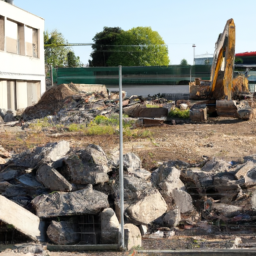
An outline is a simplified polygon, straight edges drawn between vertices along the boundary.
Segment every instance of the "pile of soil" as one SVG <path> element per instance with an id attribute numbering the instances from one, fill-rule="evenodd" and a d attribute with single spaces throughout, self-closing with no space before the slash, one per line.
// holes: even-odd
<path id="1" fill-rule="evenodd" d="M 73 84 L 66 85 L 68 84 L 64 84 L 53 87 L 45 92 L 41 98 L 38 103 L 33 106 L 27 107 L 24 112 L 22 116 L 23 120 L 26 121 L 39 118 L 42 118 L 49 115 L 54 115 L 62 108 L 64 100 L 68 97 L 69 97 L 78 93 L 78 91 L 74 85 L 73 87 Z"/>

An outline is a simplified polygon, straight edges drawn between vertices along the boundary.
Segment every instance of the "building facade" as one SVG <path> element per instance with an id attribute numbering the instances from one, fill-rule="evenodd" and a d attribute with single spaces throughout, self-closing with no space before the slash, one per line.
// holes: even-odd
<path id="1" fill-rule="evenodd" d="M 8 110 L 12 110 L 23 109 L 36 103 L 45 91 L 45 78 L 44 55 L 44 39 L 43 35 L 44 29 L 44 19 L 43 19 L 4 1 L 0 1 L 0 108 Z"/>
<path id="2" fill-rule="evenodd" d="M 213 59 L 213 54 L 210 54 L 206 53 L 208 54 L 196 55 L 194 59 L 195 65 L 212 65 Z"/>

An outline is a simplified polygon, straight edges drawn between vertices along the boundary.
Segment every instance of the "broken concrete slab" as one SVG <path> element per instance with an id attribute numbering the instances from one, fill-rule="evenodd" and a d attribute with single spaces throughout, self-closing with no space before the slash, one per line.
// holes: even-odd
<path id="1" fill-rule="evenodd" d="M 3 194 L 5 196 L 9 198 L 11 198 L 21 196 L 33 196 L 35 193 L 36 189 L 34 188 L 22 185 L 23 184 L 14 185 L 10 184 L 12 185 L 8 186 Z"/>
<path id="2" fill-rule="evenodd" d="M 9 168 L 3 172 L 0 173 L 0 181 L 8 181 L 13 179 L 17 177 L 15 176 L 17 176 L 19 172 L 16 170 L 14 170 Z"/>
<path id="3" fill-rule="evenodd" d="M 245 185 L 247 186 L 251 186 L 256 185 L 256 166 L 254 162 L 252 161 L 248 161 L 239 169 L 235 176 L 236 176 L 237 179 L 244 179 Z"/>
<path id="4" fill-rule="evenodd" d="M 83 214 L 98 214 L 101 210 L 109 207 L 108 196 L 100 192 L 93 189 L 92 185 L 88 185 L 85 189 L 73 192 L 57 192 L 46 195 L 42 195 L 38 196 L 32 200 L 32 204 L 36 211 L 38 217 L 48 218 L 58 216 L 80 215 Z"/>
<path id="5" fill-rule="evenodd" d="M 140 231 L 138 227 L 132 224 L 126 224 L 124 225 L 125 235 L 125 242 L 127 250 L 131 250 L 134 247 L 141 247 L 142 243 L 141 235 Z"/>
<path id="6" fill-rule="evenodd" d="M 61 222 L 52 221 L 48 228 L 46 232 L 48 237 L 54 244 L 63 245 L 75 244 L 76 243 L 79 241 L 80 236 L 78 228 L 75 223 L 67 221 L 59 221 Z"/>
<path id="7" fill-rule="evenodd" d="M 192 197 L 185 191 L 177 189 L 176 189 L 172 191 L 172 194 L 175 204 L 179 209 L 181 213 L 183 213 L 192 212 L 194 209 Z"/>
<path id="8" fill-rule="evenodd" d="M 108 160 L 106 155 L 102 148 L 100 146 L 92 144 L 89 144 L 84 151 L 82 151 L 81 155 L 81 159 L 87 162 L 92 162 L 97 165 L 103 166 L 107 166 L 108 164 Z"/>
<path id="9" fill-rule="evenodd" d="M 67 154 L 70 149 L 70 145 L 69 142 L 65 141 L 58 141 L 60 142 L 46 144 L 44 147 L 38 147 L 34 150 L 32 151 L 28 150 L 17 155 L 12 156 L 14 157 L 8 162 L 17 166 L 29 168 L 34 168 L 43 163 L 48 163 L 55 162 L 60 159 L 61 159 Z"/>
<path id="10" fill-rule="evenodd" d="M 125 200 L 129 201 L 135 199 L 137 200 L 145 197 L 146 196 L 151 194 L 154 193 L 155 189 L 152 187 L 151 183 L 139 178 L 131 176 L 132 177 L 126 176 L 124 178 L 124 186 L 125 194 L 124 192 Z M 117 197 L 119 197 L 119 186 L 116 191 Z"/>
<path id="11" fill-rule="evenodd" d="M 15 229 L 19 231 L 30 238 L 35 241 L 45 241 L 44 230 L 44 222 L 40 221 L 40 220 L 37 216 L 20 206 L 4 197 L 5 196 L 0 196 L 0 219 L 4 222 L 10 225 L 13 225 Z"/>
<path id="12" fill-rule="evenodd" d="M 109 180 L 108 174 L 105 172 L 103 166 L 97 166 L 86 163 L 84 163 L 81 159 L 79 155 L 73 155 L 64 160 L 64 166 L 62 170 L 62 174 L 70 181 L 75 184 L 96 184 L 108 182 Z"/>
<path id="13" fill-rule="evenodd" d="M 213 158 L 213 159 L 207 162 L 206 163 L 202 168 L 201 170 L 205 172 L 210 172 L 217 173 L 229 171 L 229 169 L 231 166 L 229 163 L 223 160 Z"/>
<path id="14" fill-rule="evenodd" d="M 119 228 L 119 222 L 115 213 L 112 208 L 107 208 L 102 211 L 100 215 L 101 223 L 101 243 L 104 244 L 118 244 Z"/>
<path id="15" fill-rule="evenodd" d="M 38 170 L 37 171 L 37 180 L 41 183 L 47 188 L 48 188 L 52 191 L 63 191 L 63 192 L 72 190 L 72 186 L 58 171 L 51 167 L 45 164 L 45 165 L 40 166 Z"/>
<path id="16" fill-rule="evenodd" d="M 148 171 L 142 168 L 134 170 L 133 171 L 130 167 L 128 170 L 128 171 L 130 174 L 134 174 L 136 178 L 137 177 L 143 179 L 148 180 L 151 175 L 152 174 Z"/>
<path id="17" fill-rule="evenodd" d="M 0 182 L 0 193 L 4 193 L 7 188 L 7 187 L 11 185 L 9 182 L 5 181 L 4 182 Z"/>
<path id="18" fill-rule="evenodd" d="M 213 209 L 216 211 L 217 211 L 218 214 L 226 217 L 229 218 L 236 216 L 242 211 L 242 207 L 231 205 L 220 203 L 213 203 L 212 208 Z"/>
<path id="19" fill-rule="evenodd" d="M 7 161 L 1 157 L 0 158 L 0 165 L 2 165 L 6 164 Z"/>
<path id="20" fill-rule="evenodd" d="M 146 225 L 152 222 L 159 217 L 165 213 L 167 209 L 167 205 L 160 193 L 156 190 L 155 191 L 155 192 L 150 195 L 145 196 L 144 198 L 129 206 L 126 211 L 131 220 L 133 220 L 141 224 L 146 224 Z"/>
<path id="21" fill-rule="evenodd" d="M 25 174 L 24 174 L 18 177 L 17 180 L 24 185 L 31 187 L 43 187 L 43 185 L 36 180 L 36 176 L 31 173 L 27 173 Z"/>
<path id="22" fill-rule="evenodd" d="M 175 209 L 168 211 L 165 215 L 163 219 L 164 223 L 169 227 L 176 227 L 179 223 L 181 221 L 181 217 L 179 208 L 175 208 Z"/>
<path id="23" fill-rule="evenodd" d="M 123 154 L 123 159 L 124 169 L 125 167 L 128 171 L 131 170 L 129 171 L 134 171 L 141 168 L 141 161 L 140 159 L 136 154 L 132 153 L 128 153 L 124 155 Z"/>

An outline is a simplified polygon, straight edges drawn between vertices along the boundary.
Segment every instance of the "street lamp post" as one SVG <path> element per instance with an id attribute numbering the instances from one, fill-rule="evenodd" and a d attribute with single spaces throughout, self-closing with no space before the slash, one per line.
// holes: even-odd
<path id="1" fill-rule="evenodd" d="M 196 45 L 194 44 L 192 45 L 193 49 L 193 65 L 195 65 L 195 49 Z"/>

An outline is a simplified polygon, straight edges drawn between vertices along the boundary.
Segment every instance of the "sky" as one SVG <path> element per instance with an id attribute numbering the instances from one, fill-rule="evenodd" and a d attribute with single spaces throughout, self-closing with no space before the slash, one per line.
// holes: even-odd
<path id="1" fill-rule="evenodd" d="M 193 64 L 193 49 L 192 45 L 196 44 L 195 53 L 197 55 L 209 53 L 213 54 L 216 41 L 220 33 L 222 33 L 227 20 L 233 18 L 236 25 L 236 53 L 251 51 L 256 51 L 256 33 L 254 32 L 255 20 L 256 0 L 250 0 L 175 0 L 131 0 L 127 1 L 121 0 L 45 0 L 14 0 L 14 5 L 45 19 L 45 30 L 51 31 L 56 29 L 63 34 L 69 43 L 93 43 L 92 39 L 96 33 L 101 32 L 105 26 L 110 27 L 120 27 L 124 30 L 128 30 L 134 27 L 143 26 L 147 26 L 158 32 L 168 46 L 170 62 L 170 64 L 180 64 L 182 59 L 186 59 L 189 64 Z M 87 64 L 92 50 L 90 46 L 78 46 L 73 48 L 76 55 L 80 56 L 82 63 Z"/>

